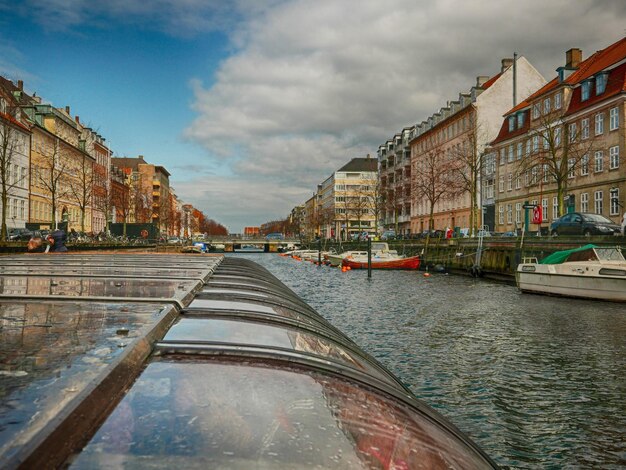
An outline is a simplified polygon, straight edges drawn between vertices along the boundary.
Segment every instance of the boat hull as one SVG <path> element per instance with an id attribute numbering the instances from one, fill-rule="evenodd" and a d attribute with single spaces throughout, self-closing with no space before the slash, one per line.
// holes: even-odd
<path id="1" fill-rule="evenodd" d="M 522 292 L 579 298 L 594 299 L 618 302 L 626 302 L 626 276 L 600 275 L 600 269 L 594 269 L 587 266 L 566 264 L 562 265 L 545 265 L 531 263 L 519 265 L 515 275 L 518 287 Z"/>
<path id="2" fill-rule="evenodd" d="M 382 259 L 378 260 L 372 257 L 371 264 L 372 269 L 380 269 L 415 270 L 419 268 L 420 264 L 420 258 L 417 256 L 413 256 L 415 257 Z M 347 258 L 343 258 L 342 265 L 353 269 L 368 269 L 368 264 L 367 260 L 359 260 Z"/>

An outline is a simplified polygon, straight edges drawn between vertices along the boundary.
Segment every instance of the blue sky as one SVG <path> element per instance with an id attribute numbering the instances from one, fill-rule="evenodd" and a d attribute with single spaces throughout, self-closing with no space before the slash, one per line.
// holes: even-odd
<path id="1" fill-rule="evenodd" d="M 8 78 L 24 80 L 27 92 L 34 92 L 57 107 L 71 106 L 71 112 L 105 136 L 116 156 L 143 156 L 150 162 L 166 166 L 178 195 L 233 231 L 286 216 L 294 205 L 303 203 L 323 180 L 350 159 L 376 153 L 377 147 L 403 128 L 421 121 L 474 85 L 476 76 L 497 74 L 501 58 L 522 54 L 549 80 L 564 61 L 565 50 L 580 46 L 585 57 L 626 35 L 626 3 L 620 0 L 538 1 L 437 0 L 370 0 L 110 0 L 98 3 L 87 0 L 0 0 L 0 73 Z"/>

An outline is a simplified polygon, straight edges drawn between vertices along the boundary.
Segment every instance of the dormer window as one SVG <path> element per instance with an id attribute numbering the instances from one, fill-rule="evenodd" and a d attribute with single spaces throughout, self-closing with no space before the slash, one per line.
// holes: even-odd
<path id="1" fill-rule="evenodd" d="M 590 95 L 591 83 L 592 82 L 588 80 L 581 83 L 581 101 L 585 101 L 589 99 Z"/>
<path id="2" fill-rule="evenodd" d="M 594 78 L 596 79 L 595 86 L 595 91 L 596 95 L 599 95 L 605 92 L 608 77 L 608 73 L 600 73 Z"/>
<path id="3" fill-rule="evenodd" d="M 509 132 L 511 132 L 515 130 L 516 120 L 515 116 L 510 116 L 508 119 L 508 124 L 509 124 L 508 128 Z"/>
<path id="4" fill-rule="evenodd" d="M 517 112 L 517 125 L 518 129 L 521 129 L 524 125 L 525 118 L 525 114 L 523 112 L 519 112 L 518 114 Z"/>

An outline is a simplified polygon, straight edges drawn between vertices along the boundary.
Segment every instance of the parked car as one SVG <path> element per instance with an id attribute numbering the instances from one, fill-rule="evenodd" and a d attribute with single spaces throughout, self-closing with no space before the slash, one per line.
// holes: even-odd
<path id="1" fill-rule="evenodd" d="M 550 233 L 552 236 L 565 235 L 582 235 L 586 236 L 593 235 L 619 235 L 622 231 L 620 226 L 604 216 L 598 214 L 590 213 L 573 212 L 573 213 L 566 214 L 554 221 L 550 226 Z"/>
<path id="2" fill-rule="evenodd" d="M 393 230 L 389 230 L 384 232 L 383 233 L 381 236 L 381 240 L 386 241 L 391 240 L 395 240 L 396 238 L 396 232 Z"/>

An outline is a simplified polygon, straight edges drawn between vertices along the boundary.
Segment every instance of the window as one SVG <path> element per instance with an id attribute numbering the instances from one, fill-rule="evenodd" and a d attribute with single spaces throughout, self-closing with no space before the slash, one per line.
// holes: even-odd
<path id="1" fill-rule="evenodd" d="M 524 126 L 525 116 L 524 112 L 520 112 L 518 113 L 517 114 L 517 127 L 520 129 Z"/>
<path id="2" fill-rule="evenodd" d="M 531 151 L 531 141 L 529 138 L 526 142 L 526 154 L 527 156 L 530 155 Z"/>
<path id="3" fill-rule="evenodd" d="M 540 115 L 540 105 L 539 103 L 535 103 L 532 108 L 532 118 L 535 119 L 539 117 Z"/>
<path id="4" fill-rule="evenodd" d="M 588 154 L 585 154 L 581 159 L 581 175 L 584 176 L 589 174 L 589 158 Z"/>
<path id="5" fill-rule="evenodd" d="M 532 178 L 531 179 L 531 184 L 537 184 L 538 180 L 538 166 L 534 166 L 531 171 Z"/>
<path id="6" fill-rule="evenodd" d="M 543 110 L 544 114 L 546 114 L 550 113 L 551 107 L 551 102 L 550 98 L 545 98 L 543 104 Z"/>
<path id="7" fill-rule="evenodd" d="M 575 123 L 571 123 L 570 125 L 569 123 L 568 134 L 568 142 L 571 143 L 575 142 L 577 137 L 577 124 Z"/>
<path id="8" fill-rule="evenodd" d="M 506 150 L 507 149 L 503 148 L 501 149 L 500 150 L 500 165 L 504 165 L 506 162 Z"/>
<path id="9" fill-rule="evenodd" d="M 552 209 L 553 213 L 552 218 L 553 220 L 558 218 L 559 216 L 559 210 L 558 197 L 554 196 L 556 197 L 553 197 L 553 207 Z"/>
<path id="10" fill-rule="evenodd" d="M 499 192 L 504 192 L 504 176 L 500 176 L 499 179 Z"/>
<path id="11" fill-rule="evenodd" d="M 504 225 L 504 207 L 505 206 L 501 205 L 499 207 L 499 215 L 498 220 L 500 225 Z"/>
<path id="12" fill-rule="evenodd" d="M 509 132 L 511 132 L 515 130 L 516 119 L 515 116 L 510 116 L 508 119 L 508 128 Z"/>
<path id="13" fill-rule="evenodd" d="M 542 201 L 542 214 L 546 215 L 545 216 L 546 219 L 548 215 L 548 200 L 547 198 L 543 198 Z"/>
<path id="14" fill-rule="evenodd" d="M 533 153 L 535 153 L 538 151 L 539 145 L 539 137 L 538 135 L 534 135 L 532 139 L 532 145 Z"/>
<path id="15" fill-rule="evenodd" d="M 514 161 L 514 149 L 513 145 L 509 145 L 508 150 L 508 162 L 510 163 Z"/>
<path id="16" fill-rule="evenodd" d="M 581 135 L 582 139 L 586 139 L 589 138 L 589 118 L 586 118 L 582 120 L 581 125 L 582 134 Z"/>
<path id="17" fill-rule="evenodd" d="M 595 115 L 595 135 L 599 135 L 603 134 L 604 128 L 604 117 L 603 113 L 599 113 Z"/>
<path id="18" fill-rule="evenodd" d="M 599 95 L 605 92 L 607 82 L 608 74 L 606 73 L 599 73 L 595 78 L 595 91 L 596 95 Z"/>
<path id="19" fill-rule="evenodd" d="M 581 101 L 585 101 L 589 99 L 591 86 L 591 82 L 590 81 L 586 81 L 581 84 Z"/>
<path id="20" fill-rule="evenodd" d="M 507 222 L 508 224 L 512 224 L 513 220 L 512 206 L 513 205 L 509 203 L 506 207 L 507 213 Z"/>
<path id="21" fill-rule="evenodd" d="M 543 148 L 544 150 L 548 150 L 550 148 L 550 144 L 549 139 L 545 136 L 542 137 L 543 143 Z"/>
<path id="22" fill-rule="evenodd" d="M 523 155 L 523 143 L 521 142 L 520 141 L 517 145 L 517 160 L 521 160 Z"/>
<path id="23" fill-rule="evenodd" d="M 507 178 L 507 191 L 511 191 L 513 188 L 513 182 L 512 184 L 513 178 L 511 177 L 513 177 L 512 173 L 508 173 Z"/>
<path id="24" fill-rule="evenodd" d="M 516 203 L 515 206 L 515 220 L 516 224 L 521 224 L 522 204 L 523 203 Z"/>
<path id="25" fill-rule="evenodd" d="M 555 110 L 561 109 L 562 107 L 562 93 L 560 92 L 556 94 L 555 93 L 554 102 L 555 100 L 554 106 Z"/>
<path id="26" fill-rule="evenodd" d="M 589 210 L 589 194 L 587 193 L 582 193 L 580 198 L 581 202 L 580 209 L 581 212 L 588 212 Z"/>
<path id="27" fill-rule="evenodd" d="M 530 183 L 530 172 L 528 169 L 524 174 L 524 183 L 525 187 L 528 187 Z"/>
<path id="28" fill-rule="evenodd" d="M 521 189 L 521 177 L 519 176 L 518 175 L 515 179 L 515 189 Z"/>
<path id="29" fill-rule="evenodd" d="M 598 214 L 602 214 L 603 212 L 603 191 L 599 190 L 600 191 L 595 191 L 594 196 L 595 213 Z"/>
<path id="30" fill-rule="evenodd" d="M 568 178 L 570 178 L 570 179 L 575 177 L 575 159 L 568 159 Z"/>
<path id="31" fill-rule="evenodd" d="M 610 191 L 610 215 L 617 215 L 620 213 L 619 200 L 619 189 L 617 188 L 611 188 Z"/>
<path id="32" fill-rule="evenodd" d="M 554 131 L 554 142 L 556 147 L 560 146 L 561 142 L 561 127 L 557 127 Z"/>
<path id="33" fill-rule="evenodd" d="M 619 146 L 614 146 L 609 148 L 609 168 L 612 169 L 617 169 L 619 166 Z"/>
<path id="34" fill-rule="evenodd" d="M 603 170 L 603 152 L 601 151 L 596 151 L 594 155 L 594 172 L 602 172 Z"/>
<path id="35" fill-rule="evenodd" d="M 544 164 L 543 167 L 543 182 L 547 183 L 548 182 L 549 172 L 549 166 L 548 164 Z"/>
<path id="36" fill-rule="evenodd" d="M 619 126 L 619 118 L 618 109 L 619 108 L 615 107 L 610 109 L 609 113 L 610 119 L 610 131 L 617 130 Z"/>

